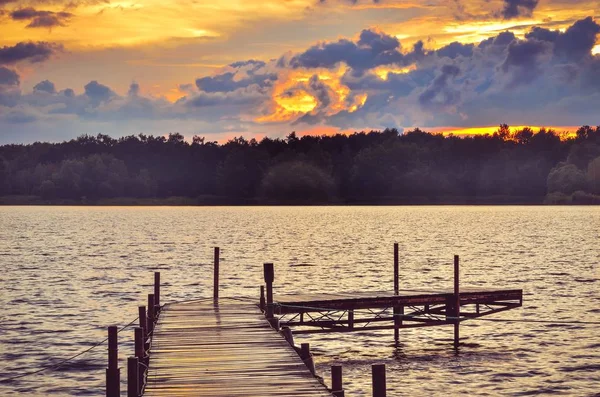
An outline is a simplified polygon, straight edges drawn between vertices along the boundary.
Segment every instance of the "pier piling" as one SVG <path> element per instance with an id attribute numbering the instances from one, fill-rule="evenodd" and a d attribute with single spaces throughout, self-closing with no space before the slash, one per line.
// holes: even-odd
<path id="1" fill-rule="evenodd" d="M 147 324 L 146 307 L 144 306 L 139 306 L 138 308 L 139 326 L 142 330 L 142 337 L 144 349 L 148 348 L 147 347 L 146 345 L 147 337 Z"/>
<path id="2" fill-rule="evenodd" d="M 116 326 L 108 326 L 108 365 L 106 371 L 106 397 L 120 397 L 120 370 L 118 367 L 118 331 Z"/>
<path id="3" fill-rule="evenodd" d="M 373 397 L 386 397 L 386 368 L 385 364 L 373 364 L 372 367 L 372 381 Z"/>
<path id="4" fill-rule="evenodd" d="M 139 372 L 138 363 L 138 357 L 128 357 L 127 362 L 127 397 L 139 397 L 139 377 L 138 370 Z"/>
<path id="5" fill-rule="evenodd" d="M 154 294 L 148 294 L 147 318 L 147 328 L 146 326 L 147 334 L 148 336 L 152 334 L 154 327 L 155 318 L 154 307 L 155 309 L 154 300 Z"/>
<path id="6" fill-rule="evenodd" d="M 219 296 L 219 276 L 220 254 L 220 248 L 218 247 L 214 247 L 214 277 L 213 294 L 213 298 L 214 300 L 218 300 Z"/>
<path id="7" fill-rule="evenodd" d="M 394 294 L 397 295 L 399 294 L 399 247 L 398 243 L 394 243 Z M 394 319 L 394 326 L 395 324 L 394 332 L 394 340 L 397 346 L 399 342 L 399 328 L 401 324 L 400 309 L 399 307 L 393 307 Z"/>
<path id="8" fill-rule="evenodd" d="M 453 301 L 454 309 L 454 317 L 455 315 L 454 324 L 454 348 L 458 350 L 459 344 L 460 310 L 460 302 L 459 279 L 459 256 L 454 254 L 454 292 L 453 296 L 454 302 Z"/>
<path id="9" fill-rule="evenodd" d="M 342 372 L 342 365 L 334 365 L 331 366 L 332 388 L 331 386 L 332 395 L 336 397 L 344 397 L 343 383 Z"/>
<path id="10" fill-rule="evenodd" d="M 314 362 L 312 355 L 310 352 L 310 344 L 308 343 L 302 343 L 301 345 L 300 352 L 300 356 L 303 361 L 312 374 L 315 375 L 316 373 Z"/>
<path id="11" fill-rule="evenodd" d="M 267 319 L 271 320 L 274 316 L 273 297 L 273 292 L 274 270 L 274 263 L 264 263 L 263 267 L 264 273 L 264 280 L 266 284 L 266 315 Z"/>
<path id="12" fill-rule="evenodd" d="M 154 275 L 154 302 L 155 306 L 159 306 L 160 308 L 160 272 L 155 272 Z"/>
<path id="13" fill-rule="evenodd" d="M 294 341 L 293 334 L 291 328 L 284 326 L 281 330 L 284 337 L 289 344 L 293 347 L 294 345 Z"/>

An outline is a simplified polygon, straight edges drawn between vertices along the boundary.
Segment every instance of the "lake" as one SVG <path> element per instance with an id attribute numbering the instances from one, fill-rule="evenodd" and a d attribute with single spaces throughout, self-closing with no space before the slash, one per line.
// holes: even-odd
<path id="1" fill-rule="evenodd" d="M 532 395 L 537 394 L 594 395 L 600 388 L 600 325 L 534 323 L 529 320 L 600 322 L 600 207 L 405 206 L 401 207 L 0 207 L 0 379 L 31 371 L 66 358 L 105 338 L 107 325 L 125 325 L 137 316 L 137 305 L 144 305 L 153 281 L 153 271 L 161 270 L 163 303 L 212 296 L 212 247 L 221 246 L 221 296 L 251 297 L 258 301 L 263 262 L 275 262 L 275 293 L 393 290 L 393 242 L 400 243 L 400 288 L 452 288 L 453 254 L 461 256 L 461 287 L 521 287 L 524 291 L 523 307 L 491 316 L 496 319 L 524 320 L 516 322 L 467 321 L 461 324 L 462 347 L 457 355 L 452 347 L 452 325 L 401 331 L 401 345 L 393 346 L 393 331 L 296 336 L 296 343 L 310 342 L 319 373 L 329 384 L 329 366 L 343 364 L 346 396 L 371 396 L 371 363 L 387 364 L 388 396 L 415 395 Z M 0 395 L 56 396 L 73 395 L 104 396 L 105 346 L 101 346 L 62 367 L 0 385 Z M 126 356 L 132 354 L 133 329 L 120 333 L 122 368 Z"/>

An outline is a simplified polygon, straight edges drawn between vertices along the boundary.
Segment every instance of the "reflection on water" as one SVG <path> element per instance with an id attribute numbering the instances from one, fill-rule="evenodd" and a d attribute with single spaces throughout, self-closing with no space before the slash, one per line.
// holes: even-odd
<path id="1" fill-rule="evenodd" d="M 164 208 L 2 207 L 0 211 L 0 350 L 0 377 L 15 375 L 54 363 L 103 339 L 109 324 L 125 325 L 137 316 L 137 305 L 144 305 L 153 281 L 151 271 L 160 270 L 163 282 L 162 300 L 166 302 L 212 295 L 212 246 L 221 246 L 221 295 L 258 297 L 263 261 L 276 263 L 275 293 L 373 290 L 392 289 L 392 245 L 397 240 L 401 251 L 401 288 L 452 288 L 452 255 L 461 254 L 461 285 L 477 287 L 516 287 L 524 289 L 524 307 L 495 315 L 494 318 L 600 321 L 600 207 L 243 207 Z M 452 326 L 401 331 L 401 345 L 393 346 L 393 331 L 296 336 L 297 344 L 308 340 L 314 350 L 318 372 L 329 381 L 329 366 L 335 363 L 344 365 L 344 383 L 348 396 L 370 396 L 370 365 L 375 362 L 387 363 L 389 395 L 517 395 L 546 394 L 591 395 L 597 391 L 600 380 L 600 335 L 593 325 L 510 323 L 470 321 L 461 325 L 462 348 L 457 356 L 452 349 Z M 103 395 L 105 348 L 98 348 L 57 371 L 51 371 L 0 385 L 0 395 Z M 133 330 L 120 334 L 121 360 L 133 352 Z"/>

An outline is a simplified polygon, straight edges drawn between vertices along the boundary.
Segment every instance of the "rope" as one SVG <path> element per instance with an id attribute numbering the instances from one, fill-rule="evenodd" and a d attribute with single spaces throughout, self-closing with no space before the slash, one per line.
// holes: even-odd
<path id="1" fill-rule="evenodd" d="M 105 337 L 105 339 L 93 345 L 87 349 L 80 352 L 70 357 L 63 360 L 56 364 L 50 365 L 37 370 L 22 374 L 3 379 L 0 379 L 0 383 L 6 383 L 11 381 L 17 379 L 36 374 L 51 369 L 55 369 L 76 358 L 84 354 L 105 343 L 109 339 Z M 137 321 L 139 317 L 136 317 L 134 320 L 117 331 L 119 333 L 129 327 Z"/>
<path id="2" fill-rule="evenodd" d="M 587 325 L 600 325 L 600 321 L 591 321 L 569 320 L 546 320 L 524 319 L 495 319 L 479 317 L 460 317 L 446 316 L 445 320 L 476 320 L 494 322 L 536 323 L 549 324 Z M 341 309 L 334 309 L 305 306 L 292 305 L 278 304 L 279 306 L 300 309 L 315 311 L 341 311 Z M 404 319 L 419 318 L 421 317 L 402 314 L 394 314 L 392 315 Z"/>

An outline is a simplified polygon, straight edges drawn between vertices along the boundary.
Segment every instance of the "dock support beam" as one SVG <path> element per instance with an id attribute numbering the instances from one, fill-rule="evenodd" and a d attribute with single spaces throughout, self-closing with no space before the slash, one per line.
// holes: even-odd
<path id="1" fill-rule="evenodd" d="M 344 397 L 343 383 L 342 372 L 342 365 L 332 365 L 331 368 L 332 385 L 331 390 L 333 396 L 338 397 Z"/>
<path id="2" fill-rule="evenodd" d="M 117 336 L 118 332 L 116 326 L 108 326 L 108 366 L 106 370 L 106 397 L 120 397 L 120 370 L 118 367 L 118 341 Z"/>
<path id="3" fill-rule="evenodd" d="M 386 397 L 386 368 L 385 364 L 373 364 L 372 367 L 372 381 L 373 397 Z"/>
<path id="4" fill-rule="evenodd" d="M 127 397 L 139 397 L 139 390 L 138 357 L 128 357 L 127 363 L 128 367 L 127 374 L 128 374 L 127 385 Z"/>
<path id="5" fill-rule="evenodd" d="M 220 254 L 220 248 L 218 247 L 214 247 L 214 275 L 213 296 L 214 300 L 217 301 L 219 297 L 219 276 Z"/>
<path id="6" fill-rule="evenodd" d="M 453 294 L 455 312 L 454 314 L 455 318 L 454 323 L 454 348 L 458 350 L 459 344 L 459 337 L 460 315 L 460 302 L 459 279 L 459 256 L 454 254 L 454 296 Z"/>

